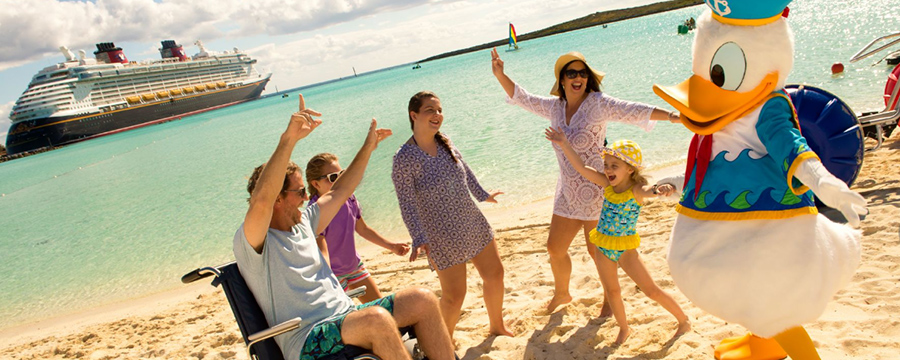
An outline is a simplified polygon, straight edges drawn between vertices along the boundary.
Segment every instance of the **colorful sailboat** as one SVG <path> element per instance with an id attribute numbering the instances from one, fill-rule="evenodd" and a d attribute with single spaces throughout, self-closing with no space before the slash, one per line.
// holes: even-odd
<path id="1" fill-rule="evenodd" d="M 509 23 L 509 30 L 508 51 L 515 50 L 519 48 L 517 44 L 516 33 L 515 29 L 512 23 Z"/>

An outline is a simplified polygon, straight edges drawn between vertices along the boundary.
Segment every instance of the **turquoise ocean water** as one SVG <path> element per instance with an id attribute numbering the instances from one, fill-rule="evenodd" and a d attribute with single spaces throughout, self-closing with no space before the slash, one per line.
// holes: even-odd
<path id="1" fill-rule="evenodd" d="M 246 210 L 246 178 L 253 167 L 267 160 L 297 103 L 296 91 L 287 99 L 272 97 L 74 145 L 0 165 L 0 328 L 180 287 L 179 277 L 188 270 L 232 260 L 231 239 Z M 390 179 L 391 156 L 411 134 L 405 107 L 410 96 L 421 90 L 434 90 L 442 99 L 445 112 L 443 131 L 452 138 L 485 187 L 507 192 L 497 207 L 515 207 L 552 195 L 558 170 L 552 149 L 541 133 L 546 121 L 505 103 L 503 92 L 491 74 L 488 50 L 421 64 L 421 70 L 403 66 L 302 90 L 309 106 L 323 113 L 324 124 L 295 148 L 293 159 L 302 166 L 316 152 L 335 152 L 345 167 L 362 143 L 370 117 L 396 133 L 378 148 L 357 193 L 368 223 L 391 239 L 407 239 Z M 546 94 L 553 83 L 552 65 L 558 55 L 575 49 L 584 53 L 592 66 L 607 72 L 603 89 L 615 97 L 669 107 L 651 92 L 652 83 L 675 84 L 689 77 L 692 35 L 676 35 L 677 24 L 691 16 L 697 17 L 705 8 L 698 6 L 524 42 L 516 52 L 501 52 L 508 74 L 532 93 Z M 900 29 L 900 20 L 894 0 L 850 1 L 798 0 L 792 4 L 790 21 L 796 40 L 796 62 L 788 83 L 805 83 L 825 88 L 847 101 L 856 113 L 884 108 L 881 96 L 889 70 L 887 65 L 869 66 L 878 58 L 847 65 L 846 74 L 833 78 L 829 68 L 834 61 L 844 62 L 872 39 Z M 650 134 L 629 126 L 613 123 L 609 130 L 609 139 L 630 138 L 640 143 L 651 170 L 682 161 L 690 135 L 682 126 L 661 122 Z"/>

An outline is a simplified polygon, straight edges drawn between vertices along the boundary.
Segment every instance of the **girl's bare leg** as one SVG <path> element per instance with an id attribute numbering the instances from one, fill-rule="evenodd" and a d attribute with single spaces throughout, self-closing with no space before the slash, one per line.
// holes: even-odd
<path id="1" fill-rule="evenodd" d="M 658 287 L 652 278 L 641 260 L 637 250 L 627 250 L 619 260 L 619 264 L 626 273 L 646 295 L 658 303 L 674 316 L 678 322 L 678 327 L 674 336 L 679 336 L 691 330 L 691 324 L 688 318 L 672 296 Z"/>

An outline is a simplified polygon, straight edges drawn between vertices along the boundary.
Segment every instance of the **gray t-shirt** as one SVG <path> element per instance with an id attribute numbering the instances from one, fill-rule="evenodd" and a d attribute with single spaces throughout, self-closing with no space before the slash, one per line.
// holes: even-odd
<path id="1" fill-rule="evenodd" d="M 274 337 L 286 359 L 298 359 L 303 345 L 309 332 L 318 323 L 336 316 L 348 313 L 353 307 L 353 302 L 345 293 L 318 248 L 315 239 L 319 215 L 319 207 L 317 203 L 303 209 L 302 222 L 294 226 L 290 232 L 269 228 L 262 253 L 258 255 L 245 238 L 243 223 L 234 236 L 233 250 L 240 271 L 271 326 L 296 317 L 301 317 L 300 329 Z"/>

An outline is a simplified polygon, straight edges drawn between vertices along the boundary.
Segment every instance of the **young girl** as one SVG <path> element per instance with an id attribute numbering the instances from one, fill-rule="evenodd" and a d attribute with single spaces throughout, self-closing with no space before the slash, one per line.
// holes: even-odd
<path id="1" fill-rule="evenodd" d="M 394 155 L 392 178 L 403 218 L 413 242 L 410 260 L 415 260 L 419 249 L 424 249 L 432 269 L 436 270 L 441 285 L 440 308 L 444 320 L 452 339 L 466 294 L 466 262 L 471 261 L 483 279 L 483 296 L 490 324 L 489 331 L 492 335 L 514 336 L 503 322 L 504 271 L 491 227 L 471 196 L 483 202 L 496 202 L 495 198 L 503 192 L 488 192 L 483 189 L 457 149 L 440 130 L 444 117 L 440 99 L 432 92 L 423 91 L 416 94 L 409 101 L 408 112 L 413 135 Z"/>
<path id="2" fill-rule="evenodd" d="M 631 333 L 626 318 L 616 269 L 620 266 L 646 295 L 661 305 L 677 319 L 678 327 L 675 336 L 679 336 L 690 330 L 691 326 L 688 318 L 672 297 L 657 286 L 646 269 L 636 250 L 640 243 L 640 238 L 636 231 L 636 223 L 644 200 L 661 194 L 667 196 L 676 190 L 671 184 L 648 186 L 647 181 L 640 173 L 642 158 L 641 148 L 633 141 L 621 140 L 602 150 L 604 157 L 604 170 L 600 171 L 586 165 L 571 146 L 562 130 L 550 127 L 545 132 L 546 138 L 560 147 L 576 171 L 592 182 L 603 187 L 605 198 L 597 228 L 590 233 L 590 239 L 601 255 L 594 258 L 603 288 L 605 297 L 610 306 L 620 329 L 615 344 L 622 344 Z"/>
<path id="3" fill-rule="evenodd" d="M 383 247 L 400 256 L 405 255 L 409 250 L 409 245 L 401 243 L 395 243 L 387 240 L 366 224 L 362 217 L 360 208 L 355 195 L 351 195 L 327 227 L 317 237 L 317 242 L 320 250 L 329 261 L 331 268 L 345 291 L 366 285 L 366 293 L 359 298 L 363 304 L 383 297 L 377 286 L 366 269 L 356 249 L 354 232 L 358 234 L 372 243 Z M 334 183 L 344 171 L 339 164 L 337 156 L 329 153 L 321 153 L 310 159 L 306 167 L 306 177 L 310 194 L 309 206 L 315 203 L 320 195 L 330 191 Z"/>

